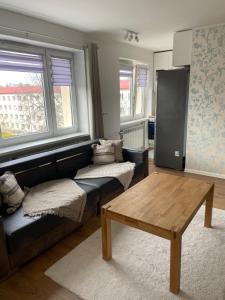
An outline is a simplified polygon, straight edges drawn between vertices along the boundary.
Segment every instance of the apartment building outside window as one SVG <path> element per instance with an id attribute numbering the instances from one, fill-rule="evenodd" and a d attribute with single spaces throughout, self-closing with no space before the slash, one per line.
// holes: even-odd
<path id="1" fill-rule="evenodd" d="M 145 105 L 147 93 L 148 79 L 148 67 L 144 65 L 134 64 L 128 61 L 127 64 L 123 61 L 120 65 L 120 117 L 122 122 L 140 118 L 144 116 Z"/>
<path id="2" fill-rule="evenodd" d="M 48 137 L 58 136 L 77 132 L 77 121 L 75 91 L 74 74 L 74 66 L 73 53 L 30 46 L 25 47 L 16 44 L 15 48 L 10 47 L 4 43 L 0 43 L 0 143 L 2 146 L 40 139 Z"/>

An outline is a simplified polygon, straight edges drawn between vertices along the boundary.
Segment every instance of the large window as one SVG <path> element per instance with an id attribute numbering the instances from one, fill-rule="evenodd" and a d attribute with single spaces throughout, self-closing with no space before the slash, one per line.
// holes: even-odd
<path id="1" fill-rule="evenodd" d="M 138 118 L 143 117 L 144 114 L 145 100 L 147 94 L 148 76 L 148 70 L 147 66 L 141 65 L 133 65 L 129 64 L 121 63 L 120 68 L 120 116 L 122 121 L 126 121 Z"/>
<path id="2" fill-rule="evenodd" d="M 74 84 L 73 68 L 74 64 L 73 59 L 73 53 L 57 51 L 54 50 L 28 46 L 15 46 L 15 49 L 0 43 L 0 144 L 2 146 L 61 135 L 77 131 L 76 106 Z"/>

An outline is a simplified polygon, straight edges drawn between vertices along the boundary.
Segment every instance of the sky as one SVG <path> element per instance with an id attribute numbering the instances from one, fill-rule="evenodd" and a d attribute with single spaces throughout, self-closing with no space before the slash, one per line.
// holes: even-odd
<path id="1" fill-rule="evenodd" d="M 31 78 L 30 73 L 23 72 L 7 71 L 0 71 L 0 86 L 14 85 L 14 86 L 20 83 L 25 84 L 29 84 L 33 85 L 34 83 L 34 79 Z"/>

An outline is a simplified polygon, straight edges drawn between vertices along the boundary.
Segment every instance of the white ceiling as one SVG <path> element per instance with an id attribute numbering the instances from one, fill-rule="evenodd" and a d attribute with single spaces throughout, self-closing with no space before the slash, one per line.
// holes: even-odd
<path id="1" fill-rule="evenodd" d="M 129 29 L 140 32 L 140 44 L 132 43 L 132 44 L 153 50 L 164 50 L 172 48 L 172 40 L 173 32 L 180 30 L 201 26 L 225 22 L 225 0 L 109 0 L 40 0 L 36 1 L 26 0 L 0 0 L 0 7 L 22 13 L 76 29 L 87 32 L 97 32 L 111 35 L 112 38 L 123 41 L 123 29 Z"/>

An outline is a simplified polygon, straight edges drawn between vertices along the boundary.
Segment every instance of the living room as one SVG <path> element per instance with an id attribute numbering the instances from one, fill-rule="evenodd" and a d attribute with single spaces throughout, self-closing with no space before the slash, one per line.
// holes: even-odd
<path id="1" fill-rule="evenodd" d="M 18 299 L 73 299 L 77 300 L 108 299 L 168 299 L 225 300 L 225 125 L 225 4 L 223 0 L 171 1 L 154 0 L 134 2 L 124 1 L 47 1 L 0 1 L 0 298 L 5 300 Z"/>

